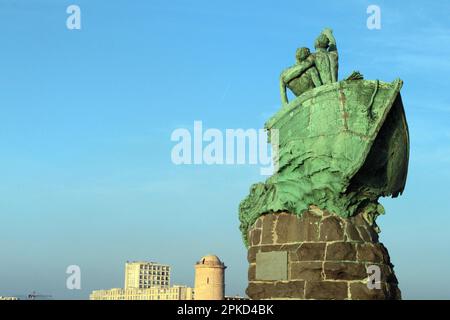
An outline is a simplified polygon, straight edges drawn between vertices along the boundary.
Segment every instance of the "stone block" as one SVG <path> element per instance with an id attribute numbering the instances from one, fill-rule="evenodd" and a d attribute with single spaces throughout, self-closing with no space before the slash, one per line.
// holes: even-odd
<path id="1" fill-rule="evenodd" d="M 360 236 L 364 242 L 371 242 L 371 237 L 367 230 L 364 226 L 356 226 L 357 229 L 360 235 Z"/>
<path id="2" fill-rule="evenodd" d="M 277 282 L 273 283 L 271 282 L 267 283 L 261 282 L 250 282 L 247 288 L 246 292 L 248 296 L 252 299 L 256 300 L 263 299 L 304 299 L 304 293 L 305 281 L 290 281 L 288 282 Z"/>
<path id="3" fill-rule="evenodd" d="M 365 244 L 357 244 L 356 249 L 357 247 L 357 257 L 359 261 L 371 262 L 376 263 L 381 263 L 387 261 L 388 261 L 388 257 L 385 257 L 385 253 L 381 247 L 377 244 L 367 243 L 363 243 Z"/>
<path id="4" fill-rule="evenodd" d="M 264 245 L 259 247 L 261 252 L 266 252 L 279 251 L 283 250 L 280 248 L 284 247 L 281 245 Z"/>
<path id="5" fill-rule="evenodd" d="M 262 239 L 261 244 L 273 244 L 274 242 L 273 226 L 276 221 L 276 216 L 273 214 L 269 214 L 265 215 L 263 220 L 262 223 Z"/>
<path id="6" fill-rule="evenodd" d="M 256 253 L 260 251 L 260 248 L 258 247 L 249 247 L 247 253 L 247 257 L 248 263 L 255 263 L 256 261 Z"/>
<path id="7" fill-rule="evenodd" d="M 276 227 L 276 243 L 296 243 L 306 241 L 316 241 L 318 238 L 318 223 L 320 218 L 310 213 L 309 215 L 307 211 L 301 218 L 293 214 L 279 214 Z"/>
<path id="8" fill-rule="evenodd" d="M 365 265 L 361 263 L 351 262 L 324 262 L 324 272 L 326 280 L 365 280 L 368 276 L 367 271 Z"/>
<path id="9" fill-rule="evenodd" d="M 262 232 L 261 229 L 254 229 L 250 231 L 249 240 L 250 245 L 255 246 L 260 245 L 261 241 L 261 236 Z"/>
<path id="10" fill-rule="evenodd" d="M 320 223 L 320 240 L 323 241 L 343 241 L 344 239 L 344 231 L 339 218 L 338 218 L 334 216 L 330 216 L 326 218 Z"/>
<path id="11" fill-rule="evenodd" d="M 326 243 L 322 242 L 323 243 L 317 242 L 319 243 L 302 243 L 295 252 L 290 253 L 290 261 L 319 261 L 324 260 Z"/>
<path id="12" fill-rule="evenodd" d="M 322 262 L 307 262 L 301 261 L 303 262 L 291 262 L 289 265 L 290 271 L 289 276 L 290 274 L 289 280 L 297 280 L 318 281 L 323 280 L 322 273 Z"/>
<path id="13" fill-rule="evenodd" d="M 356 260 L 356 249 L 354 244 L 347 242 L 332 242 L 334 243 L 329 243 L 327 244 L 326 253 L 326 260 L 335 261 L 352 261 Z"/>
<path id="14" fill-rule="evenodd" d="M 355 241 L 359 242 L 363 241 L 357 229 L 354 224 L 349 221 L 347 221 L 345 231 L 348 241 Z"/>
<path id="15" fill-rule="evenodd" d="M 303 226 L 301 242 L 302 241 L 318 241 L 319 239 L 319 227 L 321 219 L 321 217 L 309 211 L 307 211 L 302 215 L 301 220 L 303 221 L 302 228 Z"/>
<path id="16" fill-rule="evenodd" d="M 250 264 L 248 270 L 248 281 L 255 281 L 256 279 L 256 264 Z"/>
<path id="17" fill-rule="evenodd" d="M 258 218 L 254 224 L 254 228 L 262 228 L 262 222 L 264 218 L 264 216 L 260 216 L 262 217 Z"/>
<path id="18" fill-rule="evenodd" d="M 340 300 L 347 299 L 348 293 L 348 286 L 346 282 L 324 281 L 308 281 L 305 285 L 305 299 L 335 300 Z"/>

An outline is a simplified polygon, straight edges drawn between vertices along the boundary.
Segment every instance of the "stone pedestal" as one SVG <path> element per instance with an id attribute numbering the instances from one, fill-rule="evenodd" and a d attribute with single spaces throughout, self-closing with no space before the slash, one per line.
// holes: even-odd
<path id="1" fill-rule="evenodd" d="M 402 299 L 387 249 L 378 240 L 378 235 L 361 214 L 345 219 L 313 207 L 300 218 L 295 215 L 287 213 L 268 214 L 261 216 L 249 230 L 249 241 L 248 258 L 249 266 L 247 295 L 252 299 Z"/>

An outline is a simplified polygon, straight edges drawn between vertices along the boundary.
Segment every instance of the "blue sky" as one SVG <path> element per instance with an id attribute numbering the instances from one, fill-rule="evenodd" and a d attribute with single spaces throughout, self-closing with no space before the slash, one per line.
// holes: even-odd
<path id="1" fill-rule="evenodd" d="M 125 260 L 147 259 L 172 264 L 174 283 L 193 285 L 194 262 L 207 252 L 219 255 L 227 265 L 227 294 L 243 294 L 246 286 L 247 269 L 246 254 L 238 228 L 238 204 L 247 194 L 251 184 L 262 179 L 258 166 L 174 166 L 169 155 L 174 144 L 169 138 L 173 130 L 182 126 L 192 130 L 194 120 L 201 120 L 206 128 L 260 128 L 279 106 L 278 77 L 282 69 L 292 64 L 295 50 L 299 46 L 312 46 L 316 36 L 326 26 L 333 28 L 340 53 L 340 79 L 357 69 L 368 79 L 391 81 L 400 76 L 405 82 L 402 93 L 411 135 L 411 152 L 409 176 L 404 196 L 393 200 L 381 199 L 388 213 L 379 219 L 382 241 L 389 249 L 404 298 L 450 298 L 450 216 L 450 194 L 448 186 L 450 175 L 450 77 L 450 4 L 446 1 L 318 1 L 303 4 L 299 1 L 286 1 L 282 4 L 271 1 L 126 1 L 0 0 L 0 282 L 0 294 L 25 294 L 34 290 L 67 299 L 84 299 L 92 289 L 122 287 Z M 78 264 L 82 272 L 82 290 L 66 290 L 66 266 Z M 82 30 L 66 29 L 67 7 L 71 4 L 80 5 L 82 15 Z M 371 3 L 381 6 L 382 30 L 368 30 L 366 9 Z"/>

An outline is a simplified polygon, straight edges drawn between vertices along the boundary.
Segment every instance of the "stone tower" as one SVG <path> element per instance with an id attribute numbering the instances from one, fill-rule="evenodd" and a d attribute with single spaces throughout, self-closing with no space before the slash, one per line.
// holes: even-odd
<path id="1" fill-rule="evenodd" d="M 223 300 L 225 293 L 225 266 L 216 255 L 207 255 L 200 259 L 195 266 L 195 287 L 194 292 L 195 296 L 195 300 Z"/>

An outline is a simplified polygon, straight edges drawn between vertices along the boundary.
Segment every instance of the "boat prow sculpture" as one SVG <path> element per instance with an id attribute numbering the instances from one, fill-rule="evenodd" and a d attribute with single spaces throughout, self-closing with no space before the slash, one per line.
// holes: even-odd
<path id="1" fill-rule="evenodd" d="M 272 141 L 276 156 L 277 171 L 264 183 L 258 183 L 252 186 L 249 196 L 241 202 L 239 214 L 244 241 L 249 248 L 249 287 L 247 292 L 251 298 L 263 298 L 350 299 L 352 290 L 357 291 L 352 298 L 361 297 L 367 299 L 398 299 L 400 295 L 387 250 L 378 242 L 376 217 L 385 212 L 378 199 L 383 196 L 395 197 L 403 192 L 406 181 L 409 151 L 409 136 L 400 91 L 403 82 L 398 79 L 391 83 L 374 80 L 363 80 L 360 72 L 355 72 L 345 80 L 337 82 L 337 52 L 336 43 L 330 29 L 325 29 L 316 41 L 316 53 L 311 54 L 307 48 L 300 48 L 297 52 L 297 64 L 283 72 L 280 78 L 281 95 L 283 106 L 266 124 L 266 129 L 277 133 L 278 141 Z M 382 292 L 367 291 L 367 268 L 372 261 L 385 271 Z M 341 279 L 334 273 L 329 274 L 324 262 L 341 263 L 341 273 L 345 274 L 357 264 L 360 269 L 358 274 L 348 275 Z M 315 259 L 299 258 L 299 249 L 306 244 L 315 248 Z M 337 242 L 343 251 L 332 259 L 327 251 L 328 246 L 335 247 Z M 376 261 L 364 260 L 362 250 L 367 253 L 367 245 L 371 254 L 381 258 Z M 305 269 L 304 261 L 317 261 L 316 269 Z M 287 101 L 286 86 L 297 96 L 292 102 Z M 340 291 L 328 296 L 324 292 Z M 329 227 L 331 219 L 335 222 L 333 227 Z M 275 259 L 277 254 L 285 258 Z M 334 289 L 323 289 L 331 285 Z"/>

